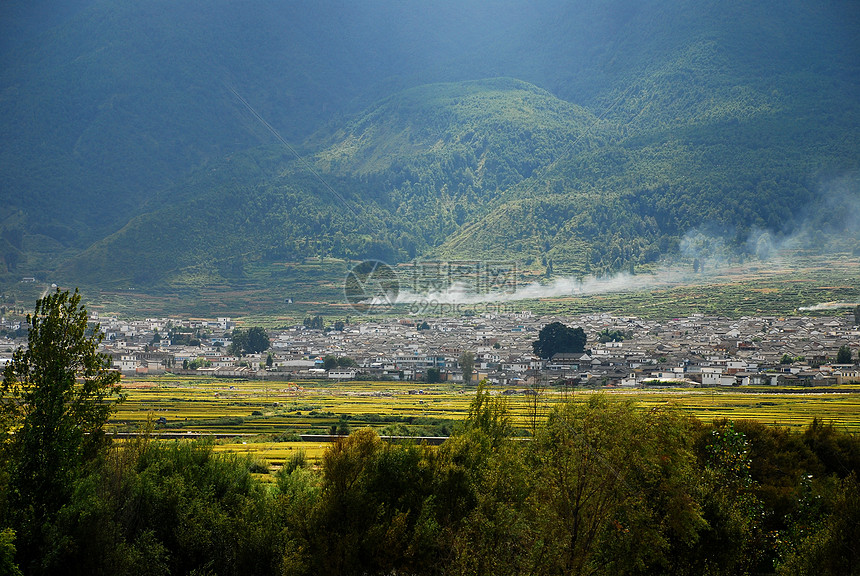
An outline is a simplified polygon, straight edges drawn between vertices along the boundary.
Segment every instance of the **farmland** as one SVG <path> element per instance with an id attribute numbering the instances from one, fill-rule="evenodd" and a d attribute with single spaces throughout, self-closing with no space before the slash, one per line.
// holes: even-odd
<path id="1" fill-rule="evenodd" d="M 319 457 L 326 446 L 319 443 L 300 442 L 299 434 L 327 434 L 333 429 L 341 433 L 369 426 L 384 435 L 445 436 L 467 415 L 475 390 L 448 384 L 428 385 L 418 382 L 304 382 L 223 380 L 166 376 L 157 378 L 127 380 L 122 384 L 128 400 L 120 405 L 107 429 L 114 432 L 132 432 L 144 429 L 150 419 L 156 433 L 181 433 L 190 437 L 217 435 L 217 451 L 249 453 L 277 466 L 298 451 L 304 451 L 311 460 Z M 597 393 L 630 399 L 642 410 L 671 406 L 707 422 L 720 418 L 758 420 L 766 424 L 801 429 L 817 418 L 850 432 L 860 432 L 860 386 L 843 386 L 825 390 L 789 388 L 695 388 L 567 390 L 548 388 L 535 397 L 517 390 L 494 387 L 493 394 L 512 392 L 506 399 L 518 434 L 527 436 L 536 419 L 541 419 L 553 405 L 567 401 L 581 402 Z"/>

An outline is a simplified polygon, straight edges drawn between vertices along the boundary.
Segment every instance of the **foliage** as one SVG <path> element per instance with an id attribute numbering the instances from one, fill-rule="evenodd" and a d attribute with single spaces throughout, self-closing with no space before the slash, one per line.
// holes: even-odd
<path id="1" fill-rule="evenodd" d="M 432 383 L 437 383 L 441 382 L 441 370 L 438 368 L 427 368 L 425 375 L 425 382 L 429 384 Z"/>
<path id="2" fill-rule="evenodd" d="M 553 322 L 544 326 L 539 332 L 538 339 L 532 343 L 533 350 L 536 356 L 546 359 L 550 358 L 557 353 L 583 353 L 587 338 L 582 328 L 578 327 L 574 328 L 566 326 L 560 322 Z"/>
<path id="3" fill-rule="evenodd" d="M 857 544 L 860 533 L 860 485 L 857 480 L 857 474 L 853 473 L 840 482 L 835 495 L 831 496 L 830 511 L 809 519 L 815 528 L 800 532 L 800 538 L 785 556 L 779 564 L 777 573 L 782 576 L 792 575 L 796 576 L 818 574 L 856 574 L 860 563 L 860 551 Z"/>
<path id="4" fill-rule="evenodd" d="M 470 384 L 473 378 L 475 356 L 473 352 L 467 350 L 461 353 L 458 359 L 458 363 L 463 373 L 463 382 L 466 384 Z"/>
<path id="5" fill-rule="evenodd" d="M 512 419 L 505 400 L 500 397 L 494 397 L 491 393 L 488 380 L 482 380 L 478 385 L 474 399 L 470 405 L 466 422 L 466 430 L 479 430 L 495 443 L 499 443 L 510 436 L 512 432 Z"/>
<path id="6" fill-rule="evenodd" d="M 837 364 L 852 364 L 852 352 L 851 348 L 847 345 L 842 345 L 839 349 L 835 360 Z"/>
<path id="7" fill-rule="evenodd" d="M 610 331 L 607 327 L 598 333 L 598 340 L 600 343 L 615 342 L 622 342 L 626 338 L 630 335 L 621 330 L 612 330 Z"/>
<path id="8" fill-rule="evenodd" d="M 109 369 L 110 358 L 96 351 L 103 337 L 97 326 L 89 326 L 86 308 L 80 305 L 80 294 L 57 291 L 37 301 L 33 314 L 27 316 L 29 335 L 27 347 L 18 349 L 4 371 L 0 397 L 3 449 L 9 475 L 11 517 L 20 540 L 19 555 L 27 572 L 50 553 L 53 543 L 45 530 L 72 496 L 72 487 L 86 463 L 94 459 L 105 445 L 104 426 L 113 411 L 115 402 L 120 400 L 119 373 Z"/>
<path id="9" fill-rule="evenodd" d="M 383 442 L 372 429 L 361 428 L 329 445 L 318 466 L 311 466 L 304 452 L 295 453 L 274 476 L 274 482 L 264 485 L 251 472 L 266 473 L 266 464 L 251 458 L 217 455 L 206 442 L 156 442 L 144 437 L 112 448 L 74 481 L 71 498 L 48 528 L 55 543 L 50 566 L 69 566 L 68 573 L 367 574 L 636 574 L 669 573 L 682 575 L 758 573 L 805 574 L 814 566 L 835 573 L 850 573 L 857 518 L 858 438 L 817 422 L 802 434 L 749 421 L 702 423 L 667 405 L 646 411 L 631 403 L 596 395 L 583 402 L 558 404 L 536 427 L 533 441 L 514 440 L 509 400 L 481 382 L 465 420 L 440 448 Z"/>
<path id="10" fill-rule="evenodd" d="M 210 367 L 212 363 L 201 356 L 200 358 L 196 358 L 187 364 L 187 369 L 195 370 L 195 369 L 203 367 Z M 185 363 L 186 365 L 187 359 L 183 363 L 183 368 L 186 368 Z"/>
<path id="11" fill-rule="evenodd" d="M 239 355 L 254 354 L 262 352 L 268 349 L 270 345 L 269 336 L 263 327 L 252 327 L 247 330 L 236 328 L 232 332 L 232 340 L 230 350 L 232 354 Z"/>
<path id="12" fill-rule="evenodd" d="M 326 370 L 331 370 L 340 367 L 357 367 L 355 360 L 349 357 L 342 356 L 327 355 L 323 357 L 323 368 Z"/>
<path id="13" fill-rule="evenodd" d="M 22 572 L 15 562 L 15 544 L 14 546 L 15 534 L 11 528 L 4 528 L 0 533 L 0 573 L 10 576 L 21 576 Z"/>

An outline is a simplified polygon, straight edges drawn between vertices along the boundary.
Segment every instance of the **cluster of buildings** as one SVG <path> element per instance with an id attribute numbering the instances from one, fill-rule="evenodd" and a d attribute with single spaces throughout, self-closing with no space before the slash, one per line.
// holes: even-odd
<path id="1" fill-rule="evenodd" d="M 396 319 L 345 325 L 339 330 L 297 326 L 270 332 L 270 350 L 240 357 L 229 353 L 234 322 L 227 318 L 209 320 L 151 319 L 127 322 L 113 317 L 95 318 L 105 335 L 101 350 L 112 357 L 114 367 L 127 375 L 152 375 L 167 372 L 234 377 L 292 379 L 324 378 L 341 380 L 362 379 L 426 380 L 431 369 L 433 377 L 447 381 L 464 382 L 464 352 L 473 356 L 473 382 L 483 378 L 500 385 L 521 387 L 558 382 L 598 386 L 687 385 L 715 386 L 766 385 L 828 386 L 860 381 L 857 359 L 860 346 L 860 328 L 854 324 L 854 315 L 810 317 L 744 317 L 736 319 L 698 315 L 663 321 L 600 314 L 565 317 L 542 317 L 524 313 L 446 318 Z M 535 357 L 531 348 L 541 328 L 552 321 L 582 327 L 588 337 L 585 354 L 557 354 L 548 360 Z M 23 339 L 0 338 L 0 362 L 7 361 L 15 347 L 26 343 Z M 840 365 L 834 364 L 841 347 L 850 347 L 852 362 Z M 600 342 L 601 333 L 623 334 L 623 341 Z M 14 327 L 4 319 L 0 327 L 8 335 Z"/>

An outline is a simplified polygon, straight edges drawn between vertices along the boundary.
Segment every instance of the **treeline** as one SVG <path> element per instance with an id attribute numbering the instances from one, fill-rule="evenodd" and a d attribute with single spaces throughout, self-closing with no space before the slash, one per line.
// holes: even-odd
<path id="1" fill-rule="evenodd" d="M 362 429 L 332 445 L 316 467 L 298 455 L 275 474 L 274 484 L 258 480 L 267 465 L 246 457 L 218 455 L 207 442 L 160 442 L 144 438 L 125 444 L 114 443 L 80 466 L 38 529 L 23 524 L 32 510 L 6 496 L 11 462 L 4 461 L 0 566 L 14 574 L 16 565 L 25 574 L 575 574 L 853 574 L 860 565 L 860 503 L 857 474 L 860 464 L 860 439 L 816 420 L 801 433 L 750 421 L 704 423 L 670 407 L 643 411 L 628 403 L 597 396 L 584 403 L 566 403 L 533 422 L 531 441 L 512 440 L 512 421 L 506 402 L 481 387 L 461 428 L 442 447 L 385 444 L 372 429 Z"/>

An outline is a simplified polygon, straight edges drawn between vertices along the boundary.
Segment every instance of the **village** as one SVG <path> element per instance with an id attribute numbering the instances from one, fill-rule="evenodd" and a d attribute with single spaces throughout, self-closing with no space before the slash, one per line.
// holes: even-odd
<path id="1" fill-rule="evenodd" d="M 271 346 L 266 351 L 241 356 L 231 353 L 231 335 L 236 325 L 229 317 L 212 320 L 163 318 L 132 321 L 92 315 L 105 335 L 100 350 L 112 358 L 114 368 L 126 376 L 147 376 L 168 373 L 233 378 L 263 378 L 285 380 L 391 380 L 464 382 L 464 352 L 469 359 L 465 371 L 473 383 L 485 379 L 494 384 L 521 389 L 545 385 L 620 386 L 743 386 L 747 385 L 828 386 L 860 382 L 860 368 L 857 364 L 860 333 L 853 314 L 811 317 L 744 317 L 737 319 L 696 315 L 661 322 L 606 314 L 563 317 L 542 317 L 526 312 L 451 318 L 396 318 L 356 323 L 337 321 L 321 329 L 322 320 L 268 332 Z M 546 360 L 534 355 L 532 345 L 542 327 L 554 321 L 583 328 L 588 338 L 584 353 L 557 354 Z M 7 336 L 0 339 L 0 364 L 8 362 L 15 348 L 27 344 L 20 323 L 3 319 L 0 328 Z M 851 350 L 850 363 L 836 364 L 840 348 Z"/>

